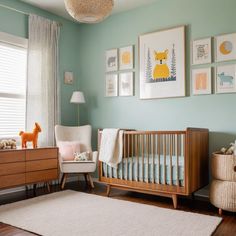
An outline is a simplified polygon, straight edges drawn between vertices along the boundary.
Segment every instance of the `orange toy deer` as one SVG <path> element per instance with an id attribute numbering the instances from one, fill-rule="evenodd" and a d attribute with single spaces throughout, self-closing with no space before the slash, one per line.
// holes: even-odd
<path id="1" fill-rule="evenodd" d="M 41 128 L 38 123 L 35 123 L 35 128 L 34 128 L 32 133 L 27 133 L 22 131 L 18 134 L 21 136 L 22 144 L 22 148 L 27 148 L 27 142 L 32 142 L 33 144 L 33 148 L 37 148 L 38 134 L 40 131 L 41 133 Z"/>

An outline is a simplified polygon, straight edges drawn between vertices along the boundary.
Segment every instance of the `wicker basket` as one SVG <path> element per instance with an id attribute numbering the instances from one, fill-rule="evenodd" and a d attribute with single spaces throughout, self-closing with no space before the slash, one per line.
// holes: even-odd
<path id="1" fill-rule="evenodd" d="M 213 153 L 212 159 L 211 161 L 212 177 L 213 179 L 211 183 L 210 194 L 210 200 L 212 204 L 219 208 L 221 213 L 221 209 L 229 211 L 236 212 L 236 156 L 232 155 L 223 155 L 219 153 Z"/>

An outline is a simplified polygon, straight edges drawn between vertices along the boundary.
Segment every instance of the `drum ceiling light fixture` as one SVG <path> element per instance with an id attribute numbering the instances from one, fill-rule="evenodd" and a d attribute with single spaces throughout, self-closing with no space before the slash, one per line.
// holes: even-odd
<path id="1" fill-rule="evenodd" d="M 109 16 L 111 12 L 114 5 L 114 4 L 113 0 L 64 0 L 66 9 L 71 16 L 76 20 L 82 23 L 97 23 L 102 21 L 107 17 Z"/>

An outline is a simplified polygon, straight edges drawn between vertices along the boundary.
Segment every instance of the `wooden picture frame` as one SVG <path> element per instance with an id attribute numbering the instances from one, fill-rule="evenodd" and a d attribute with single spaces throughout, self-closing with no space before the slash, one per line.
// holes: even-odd
<path id="1" fill-rule="evenodd" d="M 166 98 L 177 97 L 182 97 L 186 96 L 185 81 L 185 26 L 180 26 L 173 28 L 164 30 L 142 35 L 139 38 L 139 52 L 140 74 L 140 99 Z"/>
<path id="2" fill-rule="evenodd" d="M 108 97 L 114 97 L 118 96 L 118 74 L 108 74 L 106 75 L 105 86 L 105 96 Z"/>
<path id="3" fill-rule="evenodd" d="M 119 49 L 119 70 L 130 70 L 134 68 L 134 47 L 132 44 L 131 46 L 123 47 Z"/>
<path id="4" fill-rule="evenodd" d="M 106 72 L 113 72 L 118 70 L 118 49 L 111 49 L 106 51 Z"/>
<path id="5" fill-rule="evenodd" d="M 204 68 L 192 69 L 192 94 L 195 95 L 202 95 L 211 94 L 212 92 L 212 68 L 210 67 L 206 67 L 208 68 Z"/>
<path id="6" fill-rule="evenodd" d="M 229 34 L 225 34 L 219 35 L 215 37 L 215 48 L 216 62 L 219 62 L 232 60 L 236 60 L 236 33 L 233 33 Z"/>
<path id="7" fill-rule="evenodd" d="M 119 76 L 119 96 L 133 96 L 134 94 L 133 78 L 134 74 L 133 72 L 127 72 L 125 73 L 120 73 Z"/>
<path id="8" fill-rule="evenodd" d="M 212 39 L 211 37 L 207 37 L 209 38 L 197 39 L 192 41 L 192 65 L 208 64 L 212 62 Z"/>
<path id="9" fill-rule="evenodd" d="M 215 90 L 217 94 L 224 93 L 235 93 L 236 91 L 236 64 L 229 64 L 225 65 L 219 66 L 216 68 L 215 83 Z"/>

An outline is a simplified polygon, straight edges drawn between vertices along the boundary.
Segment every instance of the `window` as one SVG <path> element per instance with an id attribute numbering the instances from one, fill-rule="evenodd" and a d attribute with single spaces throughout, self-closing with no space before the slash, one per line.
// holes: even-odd
<path id="1" fill-rule="evenodd" d="M 26 110 L 26 94 L 27 60 L 27 40 L 25 39 L 9 35 L 4 33 L 0 33 L 0 138 L 4 138 L 17 137 L 20 130 L 25 130 Z"/>

